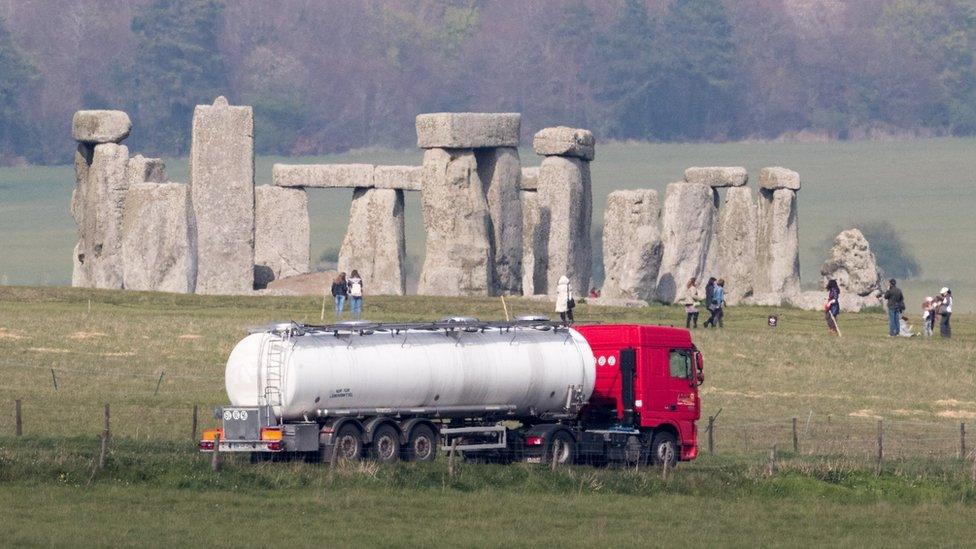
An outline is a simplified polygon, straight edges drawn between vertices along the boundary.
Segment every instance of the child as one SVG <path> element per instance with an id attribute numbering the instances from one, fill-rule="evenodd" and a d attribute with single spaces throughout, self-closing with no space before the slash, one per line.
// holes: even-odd
<path id="1" fill-rule="evenodd" d="M 912 330 L 912 327 L 908 323 L 908 317 L 903 315 L 899 320 L 899 331 L 898 336 L 903 337 L 912 337 L 916 335 Z"/>
<path id="2" fill-rule="evenodd" d="M 923 303 L 922 308 L 923 332 L 925 336 L 932 336 L 935 316 L 935 309 L 933 297 L 926 297 Z"/>

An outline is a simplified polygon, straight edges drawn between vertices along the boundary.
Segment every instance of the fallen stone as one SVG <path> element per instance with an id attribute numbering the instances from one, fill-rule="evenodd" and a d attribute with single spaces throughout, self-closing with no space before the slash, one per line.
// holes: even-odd
<path id="1" fill-rule="evenodd" d="M 135 184 L 147 182 L 156 183 L 162 183 L 166 182 L 165 164 L 160 158 L 147 158 L 141 155 L 137 155 L 129 159 L 127 169 L 127 173 L 128 183 L 130 187 Z"/>
<path id="2" fill-rule="evenodd" d="M 761 169 L 759 183 L 760 188 L 769 190 L 788 189 L 796 192 L 801 188 L 799 175 L 797 172 L 781 167 L 769 167 Z"/>
<path id="3" fill-rule="evenodd" d="M 521 174 L 520 189 L 528 191 L 534 191 L 538 189 L 538 181 L 539 167 L 523 167 L 521 170 Z"/>
<path id="4" fill-rule="evenodd" d="M 737 305 L 745 298 L 752 294 L 756 265 L 757 207 L 750 188 L 745 187 L 734 187 L 727 190 L 724 204 L 719 214 L 716 230 L 715 265 L 714 271 L 706 271 L 706 275 L 725 279 L 726 302 L 730 305 Z"/>
<path id="5" fill-rule="evenodd" d="M 419 114 L 416 118 L 417 146 L 423 149 L 439 148 L 460 149 L 495 147 L 517 147 L 519 143 L 521 114 L 517 113 L 446 113 Z"/>
<path id="6" fill-rule="evenodd" d="M 723 187 L 735 187 L 747 185 L 748 177 L 747 170 L 743 167 L 690 167 L 684 171 L 684 181 L 691 183 L 699 183 L 708 185 L 714 188 Z"/>
<path id="7" fill-rule="evenodd" d="M 351 207 L 347 231 L 341 246 L 338 261 L 338 270 L 350 274 L 355 268 L 363 280 L 363 291 L 368 295 L 403 295 L 405 291 L 405 257 L 404 202 L 403 191 L 391 189 L 361 189 L 355 189 Z"/>
<path id="8" fill-rule="evenodd" d="M 374 186 L 374 166 L 370 164 L 313 164 L 305 165 L 283 164 L 274 164 L 272 169 L 274 186 L 286 187 L 341 188 L 368 188 Z"/>
<path id="9" fill-rule="evenodd" d="M 72 136 L 74 140 L 85 143 L 97 144 L 104 143 L 119 143 L 127 137 L 131 130 L 131 121 L 126 112 L 115 110 L 81 110 L 74 113 L 72 124 Z"/>
<path id="10" fill-rule="evenodd" d="M 796 193 L 786 188 L 773 191 L 760 189 L 757 213 L 758 225 L 756 249 L 756 273 L 753 286 L 755 295 L 770 294 L 777 295 L 783 300 L 800 292 L 799 249 Z"/>
<path id="11" fill-rule="evenodd" d="M 72 210 L 78 225 L 78 239 L 74 260 L 77 264 L 73 268 L 73 284 L 106 289 L 123 289 L 123 266 L 121 254 L 121 238 L 125 197 L 128 186 L 127 170 L 128 148 L 114 143 L 103 143 L 91 148 L 79 147 L 79 156 L 76 160 L 77 187 L 74 193 Z M 90 151 L 91 156 L 89 164 L 87 155 Z"/>
<path id="12" fill-rule="evenodd" d="M 826 282 L 830 279 L 835 279 L 840 287 L 842 296 L 851 293 L 860 296 L 867 296 L 882 290 L 883 277 L 878 267 L 875 255 L 871 251 L 869 243 L 861 231 L 855 228 L 843 231 L 836 237 L 827 259 L 824 263 L 821 270 L 821 287 L 826 289 Z"/>
<path id="13" fill-rule="evenodd" d="M 396 189 L 414 191 L 420 191 L 422 187 L 422 182 L 423 166 L 412 166 L 378 165 L 374 167 L 373 176 L 373 187 L 380 189 Z"/>
<path id="14" fill-rule="evenodd" d="M 321 297 L 330 293 L 332 283 L 339 271 L 322 271 L 280 278 L 269 283 L 266 289 L 260 292 L 269 295 L 308 295 Z"/>
<path id="15" fill-rule="evenodd" d="M 538 198 L 545 226 L 540 223 L 539 229 L 548 232 L 546 286 L 535 288 L 536 294 L 543 291 L 555 295 L 558 278 L 567 276 L 578 295 L 583 295 L 589 288 L 592 265 L 590 234 L 592 211 L 592 198 L 590 169 L 587 161 L 575 157 L 547 156 L 540 165 Z"/>
<path id="16" fill-rule="evenodd" d="M 647 301 L 637 299 L 615 298 L 607 298 L 602 296 L 602 293 L 600 298 L 586 298 L 585 303 L 589 305 L 601 307 L 641 308 L 644 308 L 649 306 Z"/>
<path id="17" fill-rule="evenodd" d="M 657 192 L 653 190 L 621 190 L 610 193 L 604 215 L 603 244 L 603 257 L 605 276 L 600 299 L 648 300 L 654 298 L 657 277 L 662 255 L 662 244 L 658 227 L 659 207 Z"/>
<path id="18" fill-rule="evenodd" d="M 308 273 L 310 269 L 310 230 L 307 193 L 303 190 L 265 185 L 255 186 L 255 239 L 254 284 L 256 288 L 266 287 L 269 283 L 280 278 Z"/>
<path id="19" fill-rule="evenodd" d="M 433 148 L 425 151 L 423 165 L 422 209 L 426 233 L 426 246 L 425 259 L 418 285 L 418 293 L 422 295 L 488 295 L 492 289 L 492 254 L 490 221 L 484 187 L 478 175 L 476 159 L 473 150 Z"/>
<path id="20" fill-rule="evenodd" d="M 521 173 L 521 166 L 518 149 L 510 147 L 498 147 L 487 149 L 476 149 L 475 153 L 479 178 L 485 187 L 492 232 L 493 260 L 493 293 L 503 295 L 522 294 L 522 267 L 523 245 L 522 208 L 519 192 Z"/>
<path id="21" fill-rule="evenodd" d="M 678 182 L 669 184 L 667 188 L 662 216 L 662 233 L 663 253 L 657 281 L 657 300 L 667 303 L 674 303 L 679 296 L 678 289 L 684 286 L 691 277 L 702 280 L 707 257 L 714 231 L 714 225 L 717 212 L 714 192 L 710 186 L 699 183 Z"/>
<path id="22" fill-rule="evenodd" d="M 186 185 L 174 183 L 139 182 L 131 185 L 126 193 L 122 243 L 122 255 L 124 267 L 124 287 L 131 290 L 190 293 L 194 291 L 196 267 L 191 235 L 189 193 Z"/>
<path id="23" fill-rule="evenodd" d="M 218 97 L 212 105 L 199 105 L 195 108 L 192 125 L 189 187 L 196 235 L 197 267 L 196 294 L 231 294 L 248 293 L 253 290 L 254 274 L 254 168 L 253 145 L 253 112 L 250 106 L 230 106 L 224 97 Z"/>
<path id="24" fill-rule="evenodd" d="M 538 293 L 545 295 L 547 272 L 548 217 L 543 218 L 543 213 L 548 216 L 548 209 L 543 210 L 539 205 L 538 192 L 523 190 L 520 194 L 522 206 L 522 225 L 523 235 L 522 258 L 522 290 L 523 296 L 532 296 Z"/>
<path id="25" fill-rule="evenodd" d="M 533 140 L 533 148 L 536 154 L 544 156 L 567 156 L 581 158 L 591 162 L 595 156 L 595 140 L 593 134 L 589 130 L 559 126 L 546 128 L 536 133 Z"/>
<path id="26" fill-rule="evenodd" d="M 860 296 L 855 294 L 847 293 L 842 290 L 840 298 L 840 308 L 842 313 L 856 313 L 868 308 L 881 306 L 881 302 L 878 297 L 879 293 L 875 293 L 864 296 Z M 790 305 L 801 309 L 813 311 L 823 311 L 825 303 L 827 299 L 827 294 L 825 290 L 823 291 L 804 291 L 789 297 L 787 301 Z"/>

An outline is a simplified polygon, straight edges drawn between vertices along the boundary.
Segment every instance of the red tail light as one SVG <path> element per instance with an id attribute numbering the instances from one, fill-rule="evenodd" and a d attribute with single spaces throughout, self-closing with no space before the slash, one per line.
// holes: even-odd
<path id="1" fill-rule="evenodd" d="M 525 438 L 525 444 L 528 446 L 539 446 L 543 444 L 543 437 L 537 436 L 530 436 Z"/>
<path id="2" fill-rule="evenodd" d="M 214 441 L 210 440 L 204 440 L 199 442 L 199 451 L 213 451 L 215 446 Z"/>
<path id="3" fill-rule="evenodd" d="M 283 448 L 280 441 L 272 441 L 267 443 L 267 449 L 270 451 L 279 451 Z"/>

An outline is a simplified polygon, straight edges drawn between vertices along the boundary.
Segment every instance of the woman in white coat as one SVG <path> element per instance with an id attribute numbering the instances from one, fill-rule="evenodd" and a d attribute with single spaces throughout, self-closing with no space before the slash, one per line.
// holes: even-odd
<path id="1" fill-rule="evenodd" d="M 573 309 L 575 306 L 575 301 L 569 280 L 565 275 L 558 280 L 556 297 L 555 312 L 559 313 L 562 322 L 566 323 L 567 319 L 570 324 L 574 322 L 573 313 Z"/>

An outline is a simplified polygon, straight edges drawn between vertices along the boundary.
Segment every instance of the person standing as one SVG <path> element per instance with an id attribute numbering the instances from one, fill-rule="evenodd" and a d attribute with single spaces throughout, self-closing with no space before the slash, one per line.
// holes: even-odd
<path id="1" fill-rule="evenodd" d="M 713 292 L 713 301 L 715 305 L 715 310 L 713 314 L 714 319 L 711 326 L 715 327 L 717 322 L 718 328 L 724 328 L 724 307 L 725 303 L 724 299 L 725 293 L 724 285 L 725 283 L 724 279 L 719 279 L 716 283 Z"/>
<path id="2" fill-rule="evenodd" d="M 697 328 L 699 313 L 698 309 L 699 301 L 698 288 L 696 282 L 696 278 L 692 277 L 688 281 L 682 297 L 681 302 L 684 306 L 686 314 L 686 329 Z"/>
<path id="3" fill-rule="evenodd" d="M 348 293 L 350 301 L 350 309 L 353 319 L 358 320 L 361 318 L 363 299 L 363 281 L 356 269 L 353 269 L 348 280 Z"/>
<path id="4" fill-rule="evenodd" d="M 333 280 L 331 288 L 331 293 L 334 299 L 335 319 L 340 321 L 343 311 L 346 298 L 349 291 L 345 272 L 340 272 Z"/>
<path id="5" fill-rule="evenodd" d="M 922 308 L 923 332 L 925 336 L 929 337 L 933 335 L 935 313 L 936 309 L 935 303 L 932 297 L 926 297 L 923 303 Z"/>
<path id="6" fill-rule="evenodd" d="M 905 309 L 903 292 L 898 288 L 896 279 L 893 278 L 889 280 L 889 288 L 882 296 L 886 301 L 888 311 L 889 327 L 889 337 L 895 337 L 899 335 L 900 327 L 900 318 L 902 313 Z"/>
<path id="7" fill-rule="evenodd" d="M 704 291 L 705 295 L 705 303 L 709 313 L 709 317 L 702 326 L 706 328 L 711 326 L 714 327 L 715 323 L 715 316 L 716 316 L 714 304 L 714 295 L 717 279 L 711 276 L 708 280 Z"/>
<path id="8" fill-rule="evenodd" d="M 840 294 L 839 286 L 835 279 L 830 279 L 827 283 L 827 289 L 828 293 L 825 305 L 825 315 L 828 328 L 831 333 L 838 333 L 836 319 L 840 312 L 839 302 Z"/>
<path id="9" fill-rule="evenodd" d="M 557 288 L 555 308 L 555 312 L 559 313 L 562 322 L 571 324 L 574 322 L 573 311 L 575 303 L 571 286 L 569 279 L 565 275 L 560 277 L 557 283 Z"/>
<path id="10" fill-rule="evenodd" d="M 940 292 L 942 300 L 938 310 L 941 317 L 940 328 L 940 335 L 944 338 L 951 338 L 951 332 L 950 319 L 952 312 L 953 299 L 951 290 L 947 287 L 943 287 Z"/>

